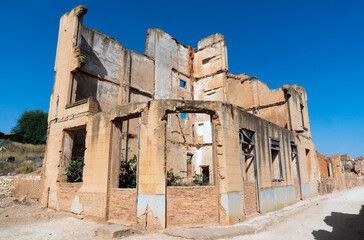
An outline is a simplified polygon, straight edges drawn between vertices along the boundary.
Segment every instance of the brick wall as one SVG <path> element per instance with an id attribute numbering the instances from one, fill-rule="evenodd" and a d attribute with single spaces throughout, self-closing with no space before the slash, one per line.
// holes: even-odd
<path id="1" fill-rule="evenodd" d="M 113 188 L 115 189 L 111 189 L 110 195 L 109 212 L 109 219 L 114 220 L 116 220 L 124 222 L 135 223 L 136 221 L 136 189 L 121 189 Z"/>
<path id="2" fill-rule="evenodd" d="M 213 225 L 218 224 L 218 201 L 217 190 L 216 186 L 201 186 L 197 187 L 167 187 L 167 227 L 176 226 L 190 226 Z"/>
<path id="3" fill-rule="evenodd" d="M 83 192 L 78 192 L 81 187 L 84 183 L 60 183 L 59 186 L 57 196 L 59 203 L 59 209 L 63 211 L 71 212 L 72 204 L 76 196 L 80 197 L 79 198 L 79 203 L 82 204 L 82 210 L 81 214 L 86 216 L 93 217 L 97 219 L 105 219 L 105 210 L 106 206 L 105 202 L 106 198 L 105 199 L 105 194 L 101 193 Z"/>
<path id="4" fill-rule="evenodd" d="M 71 211 L 72 201 L 74 200 L 78 190 L 80 189 L 83 183 L 60 183 L 59 186 L 57 196 L 59 203 L 59 209 L 63 211 L 67 211 L 69 212 Z"/>
<path id="5" fill-rule="evenodd" d="M 246 215 L 251 215 L 257 213 L 257 207 L 256 200 L 257 202 L 256 193 L 256 189 L 254 181 L 253 183 L 244 183 L 244 187 L 245 203 Z"/>

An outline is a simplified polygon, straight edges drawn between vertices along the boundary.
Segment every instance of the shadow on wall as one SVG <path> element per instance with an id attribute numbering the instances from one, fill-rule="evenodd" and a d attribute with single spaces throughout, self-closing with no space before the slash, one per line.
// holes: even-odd
<path id="1" fill-rule="evenodd" d="M 86 65 L 82 68 L 84 68 L 89 71 L 93 72 L 101 76 L 102 77 L 108 76 L 108 73 L 105 67 L 98 57 L 94 51 L 93 46 L 90 46 L 86 40 L 82 35 L 81 40 L 81 53 L 85 55 L 86 57 Z M 104 51 L 107 49 L 101 49 Z"/>
<path id="2" fill-rule="evenodd" d="M 332 212 L 330 216 L 325 216 L 324 222 L 328 225 L 333 227 L 331 232 L 325 230 L 321 230 L 313 231 L 312 234 L 316 240 L 338 240 L 347 239 L 349 240 L 364 239 L 364 206 L 363 204 L 359 213 L 360 214 L 351 214 L 335 212 Z"/>
<path id="3" fill-rule="evenodd" d="M 75 102 L 80 100 L 85 99 L 91 96 L 97 104 L 99 109 L 102 110 L 100 105 L 98 96 L 99 92 L 98 79 L 95 77 L 81 72 L 76 73 L 77 82 L 76 97 Z M 106 77 L 108 73 L 105 67 L 96 54 L 92 48 L 85 39 L 86 38 L 82 37 L 81 42 L 81 53 L 86 56 L 86 64 L 81 68 L 89 72 L 90 72 L 101 77 L 101 78 Z"/>

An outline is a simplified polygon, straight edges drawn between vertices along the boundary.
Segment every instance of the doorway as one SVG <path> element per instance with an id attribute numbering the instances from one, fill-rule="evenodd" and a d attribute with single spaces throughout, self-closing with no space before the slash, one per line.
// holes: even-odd
<path id="1" fill-rule="evenodd" d="M 241 129 L 239 133 L 240 145 L 240 157 L 242 180 L 243 180 L 242 187 L 242 197 L 244 205 L 244 215 L 252 215 L 257 213 L 260 211 L 259 206 L 259 188 L 258 173 L 256 153 L 256 142 L 255 133 L 249 130 Z"/>

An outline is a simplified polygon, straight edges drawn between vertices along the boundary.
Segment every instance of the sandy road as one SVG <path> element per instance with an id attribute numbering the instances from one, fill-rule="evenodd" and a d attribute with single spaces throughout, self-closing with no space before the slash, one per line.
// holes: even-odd
<path id="1" fill-rule="evenodd" d="M 255 235 L 240 236 L 228 239 L 243 240 L 247 239 L 252 240 L 276 240 L 300 240 L 302 239 L 307 240 L 311 239 L 324 240 L 332 240 L 341 239 L 347 240 L 364 239 L 364 187 L 360 187 L 340 192 L 329 195 L 328 199 L 321 202 L 317 205 L 311 207 L 299 214 L 289 217 L 282 222 L 276 225 L 271 227 L 265 231 Z"/>

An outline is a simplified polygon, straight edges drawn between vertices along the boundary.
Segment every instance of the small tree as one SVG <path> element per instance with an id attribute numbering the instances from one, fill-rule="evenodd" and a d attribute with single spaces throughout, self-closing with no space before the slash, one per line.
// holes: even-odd
<path id="1" fill-rule="evenodd" d="M 40 144 L 45 143 L 47 131 L 47 122 L 48 114 L 38 108 L 37 110 L 24 111 L 17 121 L 16 126 L 12 130 L 13 133 L 19 134 L 21 138 L 21 142 L 25 143 L 36 144 Z"/>

